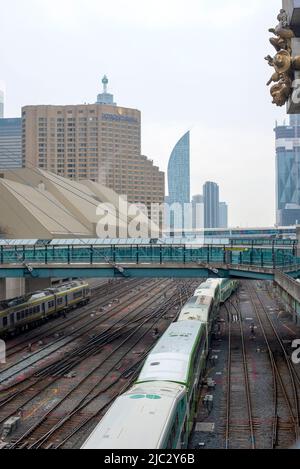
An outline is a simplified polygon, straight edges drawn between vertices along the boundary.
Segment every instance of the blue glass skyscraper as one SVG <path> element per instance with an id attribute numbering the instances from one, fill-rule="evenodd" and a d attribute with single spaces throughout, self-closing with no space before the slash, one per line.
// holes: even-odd
<path id="1" fill-rule="evenodd" d="M 276 139 L 276 192 L 277 224 L 283 226 L 298 224 L 300 223 L 300 134 L 300 115 L 291 115 L 289 125 L 277 125 L 275 129 Z"/>
<path id="2" fill-rule="evenodd" d="M 178 203 L 182 204 L 186 203 L 190 203 L 190 132 L 187 132 L 178 142 L 173 150 L 169 161 L 168 170 L 169 204 Z"/>
<path id="3" fill-rule="evenodd" d="M 22 118 L 0 118 L 0 169 L 5 169 L 22 168 Z"/>

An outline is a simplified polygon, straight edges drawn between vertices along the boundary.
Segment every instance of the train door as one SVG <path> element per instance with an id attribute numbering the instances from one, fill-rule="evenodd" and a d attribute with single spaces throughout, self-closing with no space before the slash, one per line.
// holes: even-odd
<path id="1" fill-rule="evenodd" d="M 46 302 L 44 301 L 41 305 L 42 317 L 46 318 L 44 317 L 46 317 L 47 309 Z"/>
<path id="2" fill-rule="evenodd" d="M 10 327 L 13 328 L 14 328 L 15 324 L 15 314 L 13 313 L 11 313 L 9 317 L 10 321 Z"/>

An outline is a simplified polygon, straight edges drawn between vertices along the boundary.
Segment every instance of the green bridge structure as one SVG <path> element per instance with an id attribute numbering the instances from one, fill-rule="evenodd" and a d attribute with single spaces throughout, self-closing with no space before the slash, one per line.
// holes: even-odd
<path id="1" fill-rule="evenodd" d="M 227 277 L 274 280 L 275 271 L 279 270 L 294 278 L 300 277 L 300 262 L 298 242 L 290 239 L 282 240 L 240 240 L 232 241 L 225 245 L 201 245 L 196 242 L 182 243 L 175 242 L 167 243 L 157 240 L 130 239 L 126 240 L 105 240 L 58 240 L 50 241 L 30 240 L 2 241 L 0 247 L 0 278 L 64 278 L 68 277 L 87 278 L 139 277 L 168 278 Z"/>

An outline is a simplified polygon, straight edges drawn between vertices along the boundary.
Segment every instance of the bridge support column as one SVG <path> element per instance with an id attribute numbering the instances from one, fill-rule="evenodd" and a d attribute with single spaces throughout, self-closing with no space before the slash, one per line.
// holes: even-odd
<path id="1" fill-rule="evenodd" d="M 5 279 L 0 279 L 0 300 L 13 298 L 16 297 L 24 295 L 25 291 L 25 279 L 23 278 L 3 278 Z"/>
<path id="2" fill-rule="evenodd" d="M 0 280 L 0 300 L 2 300 L 6 298 L 6 280 L 7 279 L 3 278 L 1 279 Z"/>
<path id="3" fill-rule="evenodd" d="M 52 283 L 51 279 L 43 278 L 27 278 L 25 282 L 25 289 L 26 293 L 30 293 L 35 291 L 42 290 L 49 288 L 51 288 L 52 284 Z"/>

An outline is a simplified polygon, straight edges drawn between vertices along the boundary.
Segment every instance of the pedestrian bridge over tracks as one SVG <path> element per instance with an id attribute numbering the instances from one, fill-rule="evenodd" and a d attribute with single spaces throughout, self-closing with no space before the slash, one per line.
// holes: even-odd
<path id="1" fill-rule="evenodd" d="M 275 271 L 279 269 L 297 279 L 300 275 L 300 260 L 297 256 L 297 246 L 294 241 L 286 240 L 270 241 L 261 245 L 256 240 L 244 242 L 238 242 L 221 245 L 211 244 L 200 244 L 198 240 L 180 242 L 176 239 L 170 240 L 145 240 L 141 239 L 115 240 L 54 240 L 50 241 L 40 240 L 6 240 L 0 241 L 0 278 L 60 278 L 73 277 L 94 278 L 101 277 L 105 278 L 120 277 L 193 278 L 208 277 L 227 277 L 274 280 Z"/>

